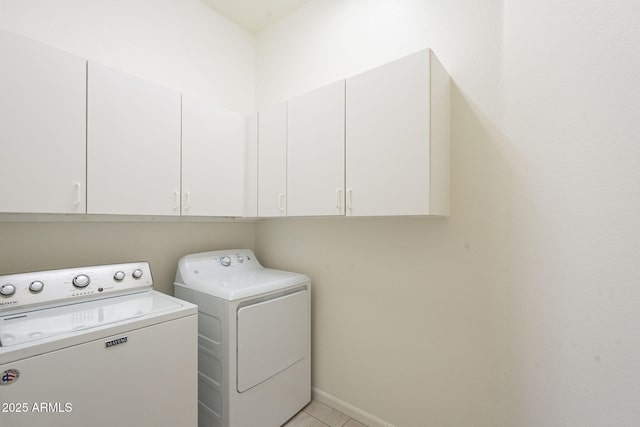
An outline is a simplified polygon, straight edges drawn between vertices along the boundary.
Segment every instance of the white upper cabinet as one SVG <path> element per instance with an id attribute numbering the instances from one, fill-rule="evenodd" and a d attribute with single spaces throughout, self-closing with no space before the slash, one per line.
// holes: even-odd
<path id="1" fill-rule="evenodd" d="M 89 214 L 172 215 L 180 215 L 180 150 L 181 102 L 179 93 L 114 69 L 90 61 L 88 65 L 87 172 L 88 201 L 87 210 Z"/>
<path id="2" fill-rule="evenodd" d="M 182 101 L 182 214 L 196 216 L 227 216 L 238 217 L 244 215 L 245 155 L 245 115 L 223 109 L 208 101 L 183 94 Z"/>
<path id="3" fill-rule="evenodd" d="M 286 183 L 287 127 L 287 103 L 281 103 L 259 113 L 258 122 L 258 217 L 274 217 L 286 215 Z"/>
<path id="4" fill-rule="evenodd" d="M 449 76 L 431 50 L 424 50 L 348 79 L 346 85 L 346 173 L 347 215 L 360 216 L 414 215 L 449 215 L 449 101 Z"/>
<path id="5" fill-rule="evenodd" d="M 86 61 L 81 58 L 4 31 L 0 31 L 0 150 L 0 212 L 63 213 L 85 213 L 86 131 Z"/>
<path id="6" fill-rule="evenodd" d="M 345 84 L 343 80 L 288 101 L 287 168 L 287 216 L 323 216 L 344 214 L 344 190 L 345 110 Z"/>
<path id="7" fill-rule="evenodd" d="M 111 68 L 0 30 L 0 213 L 86 213 L 91 214 L 221 216 L 225 217 L 449 215 L 450 78 L 436 56 L 428 49 L 321 88 L 247 117 L 221 108 L 208 101 L 186 95 Z"/>
<path id="8" fill-rule="evenodd" d="M 258 198 L 258 114 L 254 113 L 246 117 L 246 148 L 245 167 L 246 171 L 245 180 L 245 208 L 244 217 L 258 217 L 258 205 L 257 207 Z"/>

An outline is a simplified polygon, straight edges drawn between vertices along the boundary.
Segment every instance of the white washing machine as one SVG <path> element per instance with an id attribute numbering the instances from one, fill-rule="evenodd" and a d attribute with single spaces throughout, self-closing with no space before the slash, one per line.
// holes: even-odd
<path id="1" fill-rule="evenodd" d="M 197 306 L 152 290 L 152 277 L 148 262 L 130 263 L 24 273 L 0 276 L 0 425 L 16 427 L 56 426 L 69 427 L 128 425 L 133 426 L 196 426 L 197 419 Z"/>
<path id="2" fill-rule="evenodd" d="M 263 268 L 250 250 L 227 250 L 202 253 L 185 256 L 179 262 L 175 284 L 175 296 L 197 304 L 199 313 L 198 362 L 198 426 L 203 427 L 279 427 L 305 406 L 311 399 L 310 364 L 310 280 L 306 275 Z"/>

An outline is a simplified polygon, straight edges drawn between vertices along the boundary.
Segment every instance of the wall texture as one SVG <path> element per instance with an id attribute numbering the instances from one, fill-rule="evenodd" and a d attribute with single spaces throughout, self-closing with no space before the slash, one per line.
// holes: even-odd
<path id="1" fill-rule="evenodd" d="M 640 410 L 633 399 L 640 391 L 640 338 L 635 327 L 640 321 L 640 222 L 640 146 L 637 142 L 640 87 L 636 81 L 640 71 L 640 6 L 635 1 L 553 1 L 313 0 L 258 36 L 258 106 L 263 107 L 417 50 L 432 47 L 452 76 L 451 218 L 445 219 L 360 219 L 270 220 L 257 223 L 257 255 L 268 266 L 303 271 L 313 278 L 313 383 L 319 390 L 397 426 L 515 426 L 632 425 L 640 423 Z"/>
<path id="2" fill-rule="evenodd" d="M 199 223 L 165 222 L 0 222 L 0 274 L 9 274 L 19 272 L 138 261 L 149 261 L 151 268 L 155 289 L 172 295 L 174 281 L 178 260 L 185 254 L 232 248 L 252 248 L 254 244 L 255 223 L 233 223 L 217 222 Z"/>

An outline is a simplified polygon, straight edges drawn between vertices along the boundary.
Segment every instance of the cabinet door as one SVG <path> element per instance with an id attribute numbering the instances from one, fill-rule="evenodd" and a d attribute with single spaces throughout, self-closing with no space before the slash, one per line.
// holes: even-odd
<path id="1" fill-rule="evenodd" d="M 180 130 L 181 118 L 179 93 L 108 67 L 89 61 L 88 68 L 88 101 L 87 136 L 88 214 L 169 215 L 180 215 Z"/>
<path id="2" fill-rule="evenodd" d="M 86 129 L 86 61 L 81 58 L 4 31 L 0 31 L 0 145 L 2 152 L 0 163 L 0 212 L 65 213 L 85 213 Z"/>
<path id="3" fill-rule="evenodd" d="M 347 215 L 423 215 L 448 213 L 448 199 L 442 196 L 448 186 L 448 168 L 441 164 L 448 161 L 448 77 L 445 72 L 437 81 L 431 79 L 432 54 L 428 49 L 374 69 L 347 80 L 346 135 L 346 161 Z M 438 84 L 437 93 L 446 98 L 446 102 L 438 100 L 433 107 L 438 109 L 438 123 L 432 122 L 431 84 Z M 431 203 L 434 193 L 438 195 L 437 206 Z M 433 141 L 431 135 L 437 135 L 439 140 Z M 437 153 L 437 158 L 432 156 L 433 151 Z M 432 174 L 435 169 L 438 175 Z"/>
<path id="4" fill-rule="evenodd" d="M 257 211 L 258 193 L 258 114 L 254 113 L 246 117 L 246 161 L 245 166 L 246 170 L 245 179 L 245 208 L 244 217 L 258 217 Z"/>
<path id="5" fill-rule="evenodd" d="M 340 81 L 288 101 L 287 168 L 287 216 L 307 216 L 340 215 L 344 214 L 344 165 L 345 105 L 345 81 Z"/>
<path id="6" fill-rule="evenodd" d="M 223 109 L 208 101 L 183 94 L 182 101 L 182 186 L 183 192 L 182 215 L 217 216 L 231 216 L 238 217 L 243 215 L 245 174 L 245 115 Z"/>
<path id="7" fill-rule="evenodd" d="M 287 133 L 287 103 L 281 103 L 269 109 L 259 113 L 258 123 L 258 217 L 273 217 L 286 215 L 286 155 Z"/>

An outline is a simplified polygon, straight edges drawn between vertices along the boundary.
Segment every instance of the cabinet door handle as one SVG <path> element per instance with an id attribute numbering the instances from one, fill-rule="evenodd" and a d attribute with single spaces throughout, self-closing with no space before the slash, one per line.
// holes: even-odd
<path id="1" fill-rule="evenodd" d="M 336 189 L 336 207 L 339 209 L 343 208 L 342 207 L 342 189 L 338 188 L 340 189 Z"/>
<path id="2" fill-rule="evenodd" d="M 174 194 L 175 202 L 174 209 L 175 211 L 179 211 L 180 207 L 180 196 L 179 191 L 175 191 Z"/>
<path id="3" fill-rule="evenodd" d="M 285 194 L 281 193 L 278 196 L 278 206 L 280 211 L 283 212 L 284 212 L 284 202 Z"/>
<path id="4" fill-rule="evenodd" d="M 190 208 L 190 192 L 185 192 L 185 210 L 191 209 Z"/>
<path id="5" fill-rule="evenodd" d="M 348 210 L 352 210 L 352 191 L 351 189 L 347 189 L 346 192 L 346 207 Z"/>
<path id="6" fill-rule="evenodd" d="M 76 200 L 74 204 L 76 207 L 80 206 L 81 202 L 81 185 L 80 183 L 76 183 L 75 186 L 76 196 Z"/>

